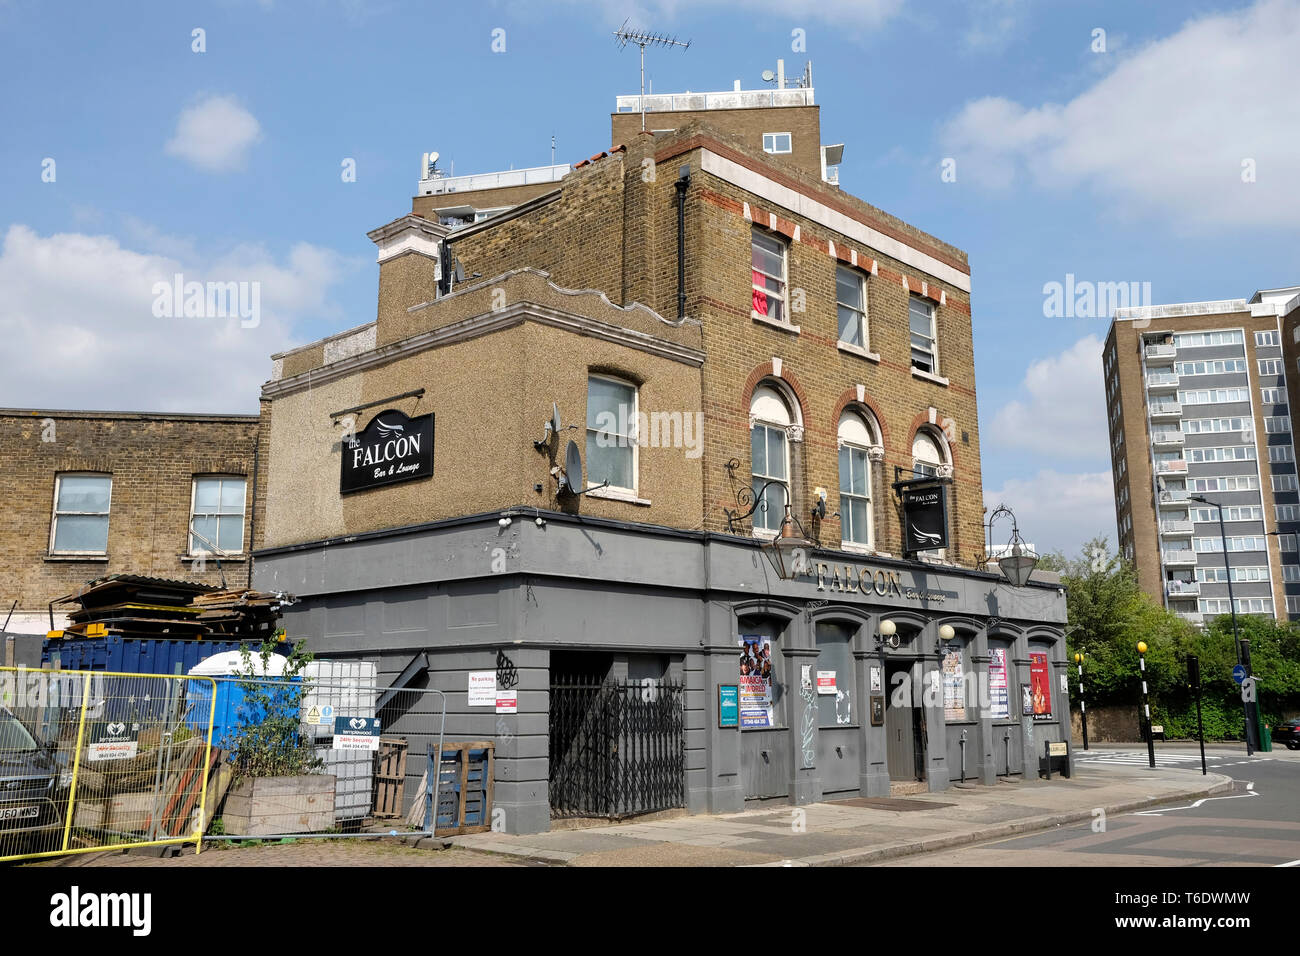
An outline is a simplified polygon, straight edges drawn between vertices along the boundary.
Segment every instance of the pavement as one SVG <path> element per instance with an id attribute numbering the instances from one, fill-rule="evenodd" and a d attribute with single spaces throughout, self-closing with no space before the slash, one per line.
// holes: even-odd
<path id="1" fill-rule="evenodd" d="M 867 801 L 851 799 L 795 807 L 778 805 L 725 814 L 695 815 L 675 812 L 618 824 L 605 824 L 526 835 L 484 833 L 437 839 L 304 840 L 282 845 L 207 848 L 196 856 L 192 850 L 171 858 L 116 852 L 63 858 L 34 865 L 91 866 L 550 866 L 827 866 L 884 864 L 907 857 L 935 859 L 935 853 L 1036 834 L 1059 833 L 1097 819 L 1233 793 L 1232 777 L 1248 769 L 1234 764 L 1245 756 L 1222 751 L 1210 757 L 1211 772 L 1202 776 L 1198 757 L 1169 745 L 1159 748 L 1156 769 L 1146 767 L 1145 748 L 1107 743 L 1106 750 L 1077 751 L 1075 776 L 1035 782 L 1002 781 L 990 786 L 968 784 L 941 792 Z"/>
<path id="2" fill-rule="evenodd" d="M 1034 783 L 1000 782 L 991 786 L 969 785 L 939 793 L 869 801 L 836 801 L 795 807 L 779 806 L 718 815 L 683 815 L 669 818 L 526 835 L 483 833 L 448 838 L 454 846 L 522 861 L 573 866 L 718 866 L 741 865 L 804 866 L 861 865 L 1056 828 L 1159 805 L 1230 792 L 1233 783 L 1228 776 L 1183 768 L 1110 765 L 1103 768 L 1076 767 L 1075 776 Z"/>

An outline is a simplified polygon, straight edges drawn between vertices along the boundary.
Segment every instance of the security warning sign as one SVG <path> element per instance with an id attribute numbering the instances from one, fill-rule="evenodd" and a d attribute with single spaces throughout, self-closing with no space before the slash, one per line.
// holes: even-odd
<path id="1" fill-rule="evenodd" d="M 135 731 L 124 722 L 106 722 L 94 726 L 90 729 L 87 756 L 87 761 L 103 761 L 127 759 L 137 756 L 138 750 L 138 742 Z"/>
<path id="2" fill-rule="evenodd" d="M 333 750 L 343 750 L 378 751 L 380 740 L 380 722 L 379 718 L 337 716 L 335 720 L 335 730 L 333 740 Z"/>

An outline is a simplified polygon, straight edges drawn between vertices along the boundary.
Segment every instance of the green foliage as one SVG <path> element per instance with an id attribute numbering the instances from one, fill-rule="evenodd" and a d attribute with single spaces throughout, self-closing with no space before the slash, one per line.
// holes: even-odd
<path id="1" fill-rule="evenodd" d="M 1153 722 L 1165 726 L 1166 737 L 1196 737 L 1195 703 L 1187 679 L 1187 660 L 1192 655 L 1199 659 L 1202 684 L 1202 718 L 1207 739 L 1241 738 L 1244 720 L 1238 687 L 1230 674 L 1238 660 L 1231 615 L 1216 617 L 1198 629 L 1141 592 L 1134 568 L 1109 551 L 1105 537 L 1089 541 L 1078 558 L 1068 558 L 1058 552 L 1044 557 L 1042 567 L 1059 572 L 1067 591 L 1069 621 L 1067 643 L 1069 657 L 1080 651 L 1084 654 L 1084 685 L 1089 705 L 1137 702 L 1140 677 L 1137 641 L 1147 643 L 1146 672 L 1151 695 Z M 1249 641 L 1253 673 L 1258 680 L 1261 712 L 1269 724 L 1300 708 L 1300 626 L 1257 615 L 1237 615 L 1238 636 Z"/>
<path id="2" fill-rule="evenodd" d="M 313 656 L 305 651 L 304 640 L 294 646 L 281 677 L 265 677 L 271 658 L 282 645 L 276 640 L 267 640 L 258 651 L 259 667 L 254 667 L 252 650 L 246 645 L 241 646 L 241 666 L 237 682 L 245 698 L 238 710 L 231 760 L 238 777 L 267 777 L 296 776 L 320 771 L 324 763 L 300 739 L 301 704 L 308 687 L 302 672 Z"/>

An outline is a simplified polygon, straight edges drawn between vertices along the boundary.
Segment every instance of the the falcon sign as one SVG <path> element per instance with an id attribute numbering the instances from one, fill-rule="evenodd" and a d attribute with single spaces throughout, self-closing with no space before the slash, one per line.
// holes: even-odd
<path id="1" fill-rule="evenodd" d="M 945 548 L 948 544 L 948 528 L 945 486 L 943 482 L 902 482 L 901 493 L 907 552 L 912 553 Z"/>
<path id="2" fill-rule="evenodd" d="M 390 409 L 376 415 L 364 430 L 342 443 L 340 492 L 344 494 L 396 482 L 429 477 L 433 472 L 434 417 L 433 413 L 412 418 L 397 410 Z"/>

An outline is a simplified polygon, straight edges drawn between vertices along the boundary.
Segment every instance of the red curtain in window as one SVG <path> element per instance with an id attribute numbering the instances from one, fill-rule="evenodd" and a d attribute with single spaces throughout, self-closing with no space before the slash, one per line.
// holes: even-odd
<path id="1" fill-rule="evenodd" d="M 768 298 L 766 292 L 760 288 L 756 288 L 763 285 L 765 281 L 763 274 L 756 270 L 752 270 L 752 279 L 753 283 L 756 287 L 753 292 L 753 302 L 752 309 L 761 315 L 768 315 Z"/>

